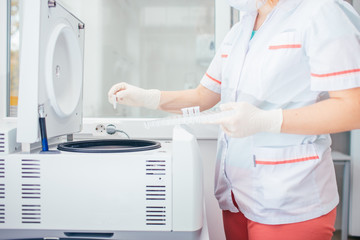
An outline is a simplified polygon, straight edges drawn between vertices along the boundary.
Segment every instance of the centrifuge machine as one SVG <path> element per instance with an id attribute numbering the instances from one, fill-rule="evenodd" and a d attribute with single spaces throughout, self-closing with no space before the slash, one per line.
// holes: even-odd
<path id="1" fill-rule="evenodd" d="M 20 81 L 17 129 L 7 131 L 10 137 L 5 133 L 1 133 L 1 139 L 7 143 L 3 146 L 16 146 L 21 142 L 21 150 L 14 147 L 0 153 L 0 239 L 88 239 L 199 239 L 203 226 L 202 170 L 196 138 L 183 127 L 174 127 L 172 142 L 131 139 L 109 139 L 82 141 L 72 141 L 72 134 L 82 130 L 82 95 L 84 40 L 85 24 L 55 1 L 41 0 L 27 0 L 22 2 L 22 33 L 20 67 Z M 14 139 L 14 131 L 17 131 L 17 143 L 13 143 Z"/>

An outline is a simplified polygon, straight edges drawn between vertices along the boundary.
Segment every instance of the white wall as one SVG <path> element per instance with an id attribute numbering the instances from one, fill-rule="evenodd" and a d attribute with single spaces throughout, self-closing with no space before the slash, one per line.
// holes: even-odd
<path id="1" fill-rule="evenodd" d="M 215 0 L 215 41 L 216 49 L 218 49 L 220 45 L 227 33 L 230 29 L 231 25 L 230 12 L 230 8 L 226 0 Z"/>
<path id="2" fill-rule="evenodd" d="M 360 0 L 353 0 L 353 5 L 360 15 Z"/>

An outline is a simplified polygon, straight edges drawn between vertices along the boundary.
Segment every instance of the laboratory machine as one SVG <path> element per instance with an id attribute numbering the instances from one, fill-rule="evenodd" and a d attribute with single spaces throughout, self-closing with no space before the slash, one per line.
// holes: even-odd
<path id="1" fill-rule="evenodd" d="M 0 129 L 0 137 L 4 151 L 0 152 L 0 240 L 21 239 L 129 239 L 175 239 L 204 239 L 204 213 L 202 177 L 202 169 L 198 145 L 195 137 L 183 126 L 174 127 L 172 141 L 159 141 L 135 139 L 99 139 L 73 141 L 73 134 L 82 131 L 82 101 L 84 38 L 85 24 L 72 14 L 56 1 L 46 0 L 27 0 L 22 2 L 22 39 L 21 44 L 19 100 L 17 125 Z"/>

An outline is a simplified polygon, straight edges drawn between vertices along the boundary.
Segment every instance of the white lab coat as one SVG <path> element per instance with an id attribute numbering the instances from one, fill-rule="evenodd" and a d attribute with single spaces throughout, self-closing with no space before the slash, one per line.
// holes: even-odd
<path id="1" fill-rule="evenodd" d="M 341 0 L 280 0 L 279 4 L 269 15 L 252 40 L 250 39 L 257 13 L 246 13 L 239 23 L 233 27 L 226 37 L 203 78 L 201 84 L 214 92 L 221 93 L 221 102 L 246 101 L 262 109 L 287 109 L 303 107 L 320 101 L 321 96 L 328 91 L 332 91 L 360 87 L 360 17 L 350 5 Z M 299 222 L 315 218 L 328 213 L 335 208 L 339 200 L 330 146 L 331 140 L 329 135 L 304 135 L 261 133 L 245 138 L 231 138 L 220 132 L 218 143 L 218 152 L 215 179 L 215 193 L 221 209 L 239 212 L 232 202 L 231 190 L 239 207 L 246 217 L 257 222 L 267 224 L 281 224 Z"/>

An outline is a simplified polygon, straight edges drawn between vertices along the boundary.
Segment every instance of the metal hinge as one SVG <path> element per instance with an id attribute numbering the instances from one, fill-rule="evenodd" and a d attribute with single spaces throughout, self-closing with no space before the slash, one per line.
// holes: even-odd
<path id="1" fill-rule="evenodd" d="M 48 6 L 49 8 L 56 7 L 56 0 L 48 0 Z"/>
<path id="2" fill-rule="evenodd" d="M 85 24 L 81 23 L 78 24 L 78 29 L 84 29 L 85 28 Z"/>

